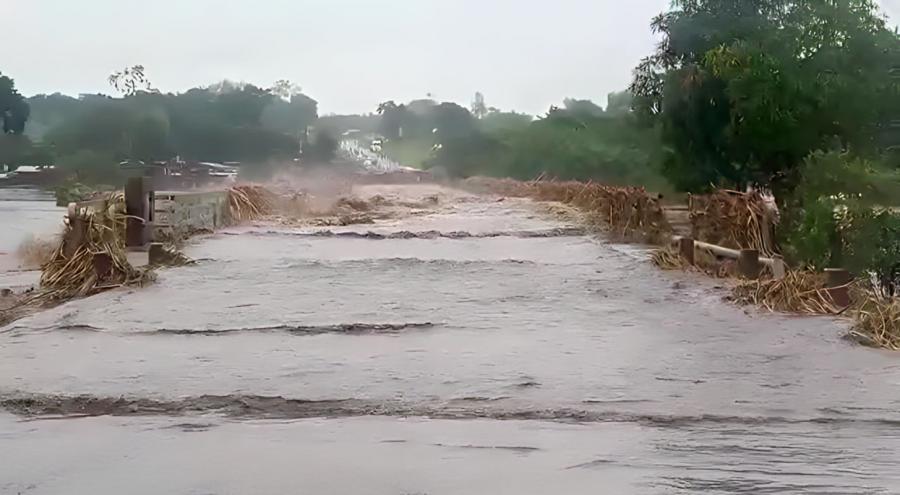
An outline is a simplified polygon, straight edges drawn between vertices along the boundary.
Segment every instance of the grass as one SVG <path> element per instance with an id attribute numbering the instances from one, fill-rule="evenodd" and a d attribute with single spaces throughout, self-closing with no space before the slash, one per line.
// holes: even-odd
<path id="1" fill-rule="evenodd" d="M 432 138 L 408 138 L 388 141 L 383 144 L 383 151 L 386 157 L 397 162 L 401 165 L 421 169 L 425 169 L 425 162 L 430 158 L 433 142 Z"/>

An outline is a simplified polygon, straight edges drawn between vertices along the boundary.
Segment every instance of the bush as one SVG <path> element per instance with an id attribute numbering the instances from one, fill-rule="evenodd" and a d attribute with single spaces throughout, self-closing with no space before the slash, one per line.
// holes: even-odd
<path id="1" fill-rule="evenodd" d="M 832 267 L 845 268 L 858 275 L 869 274 L 876 278 L 881 288 L 888 294 L 894 294 L 900 287 L 900 217 L 891 208 L 900 197 L 900 176 L 878 163 L 853 157 L 847 153 L 828 152 L 816 152 L 806 159 L 801 169 L 801 181 L 793 196 L 784 205 L 786 211 L 780 231 L 785 252 L 791 262 L 817 269 Z"/>

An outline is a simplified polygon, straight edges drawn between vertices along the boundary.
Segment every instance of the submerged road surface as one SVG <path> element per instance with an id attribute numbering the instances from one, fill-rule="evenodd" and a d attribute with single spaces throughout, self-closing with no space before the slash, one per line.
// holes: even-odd
<path id="1" fill-rule="evenodd" d="M 163 271 L 152 288 L 116 291 L 61 306 L 0 329 L 0 494 L 93 494 L 557 494 L 782 493 L 861 494 L 900 493 L 900 361 L 897 356 L 852 346 L 841 339 L 845 326 L 833 320 L 770 315 L 724 303 L 715 281 L 686 274 L 660 272 L 648 263 L 646 251 L 586 236 L 527 201 L 477 197 L 440 189 L 438 205 L 368 225 L 322 228 L 253 225 L 200 239 L 187 250 L 200 264 Z M 358 193 L 423 197 L 436 193 L 428 186 L 362 189 Z"/>

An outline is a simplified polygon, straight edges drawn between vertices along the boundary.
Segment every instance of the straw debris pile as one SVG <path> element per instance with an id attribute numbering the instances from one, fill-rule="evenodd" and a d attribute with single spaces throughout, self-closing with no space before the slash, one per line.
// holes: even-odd
<path id="1" fill-rule="evenodd" d="M 667 245 L 666 247 L 655 249 L 651 257 L 652 263 L 662 270 L 686 270 L 692 268 L 680 254 L 677 249 Z"/>
<path id="2" fill-rule="evenodd" d="M 850 337 L 862 344 L 873 347 L 894 350 L 900 350 L 900 298 L 885 298 L 876 296 L 871 293 L 865 293 L 854 301 L 856 308 L 856 322 L 850 333 Z"/>
<path id="3" fill-rule="evenodd" d="M 111 194 L 105 202 L 105 210 L 82 209 L 78 211 L 71 211 L 66 218 L 66 226 L 58 245 L 43 266 L 39 289 L 23 299 L 15 306 L 0 312 L 0 324 L 5 324 L 27 314 L 34 309 L 53 306 L 74 298 L 88 296 L 119 287 L 131 285 L 141 285 L 153 281 L 154 275 L 149 269 L 137 268 L 131 265 L 127 258 L 125 246 L 125 226 L 126 218 L 124 196 L 120 192 Z"/>
<path id="4" fill-rule="evenodd" d="M 819 315 L 833 315 L 842 313 L 845 308 L 841 308 L 836 305 L 829 291 L 825 289 L 824 277 L 819 274 L 807 271 L 791 270 L 782 279 L 764 279 L 743 283 L 734 288 L 733 295 L 736 302 L 759 305 L 773 312 Z"/>
<path id="5" fill-rule="evenodd" d="M 126 219 L 124 197 L 121 193 L 113 193 L 107 201 L 107 210 L 103 212 L 84 210 L 76 212 L 74 217 L 67 217 L 67 225 L 60 244 L 48 262 L 43 266 L 38 297 L 59 300 L 81 297 L 125 285 L 142 284 L 153 279 L 149 271 L 133 267 L 127 259 L 125 244 L 125 223 Z"/>
<path id="6" fill-rule="evenodd" d="M 719 190 L 711 194 L 691 196 L 689 206 L 692 235 L 694 239 L 734 249 L 756 249 L 764 256 L 768 257 L 777 253 L 772 228 L 776 221 L 776 213 L 766 202 L 759 192 L 742 193 L 728 190 Z"/>
<path id="7" fill-rule="evenodd" d="M 614 187 L 591 182 L 584 183 L 572 181 L 561 182 L 539 180 L 528 182 L 522 182 L 506 179 L 473 178 L 468 180 L 466 185 L 472 188 L 512 197 L 527 197 L 543 201 L 554 201 L 572 205 L 584 211 L 599 224 L 605 225 L 610 231 L 627 239 L 636 239 L 649 242 L 659 241 L 672 231 L 664 215 L 659 199 L 647 193 L 644 188 L 630 187 Z"/>
<path id="8" fill-rule="evenodd" d="M 900 299 L 879 296 L 863 283 L 853 281 L 849 286 L 851 305 L 845 309 L 835 303 L 828 289 L 825 289 L 825 276 L 807 271 L 789 271 L 782 280 L 763 280 L 745 283 L 734 288 L 733 297 L 736 302 L 748 304 L 756 304 L 774 312 L 779 312 L 814 315 L 846 315 L 854 318 L 855 323 L 848 336 L 863 345 L 893 350 L 900 350 Z"/>
<path id="9" fill-rule="evenodd" d="M 277 194 L 264 187 L 255 185 L 243 185 L 230 188 L 228 203 L 230 219 L 233 224 L 265 219 L 289 225 L 303 219 L 315 225 L 348 225 L 374 222 L 372 210 L 385 204 L 383 198 L 367 201 L 353 196 L 342 196 L 335 200 L 327 198 L 318 198 L 307 193 Z"/>
<path id="10" fill-rule="evenodd" d="M 246 221 L 258 220 L 275 212 L 278 201 L 278 196 L 262 186 L 252 185 L 241 185 L 230 188 L 228 200 L 230 220 L 234 223 L 240 223 Z"/>

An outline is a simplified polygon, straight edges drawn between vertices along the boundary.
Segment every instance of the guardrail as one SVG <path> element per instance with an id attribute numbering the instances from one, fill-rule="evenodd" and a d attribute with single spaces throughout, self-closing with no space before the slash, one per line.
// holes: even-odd
<path id="1" fill-rule="evenodd" d="M 227 221 L 228 191 L 189 192 L 161 191 L 155 193 L 154 221 L 152 227 L 152 241 L 160 241 L 184 238 L 198 232 L 212 232 L 226 225 Z"/>

